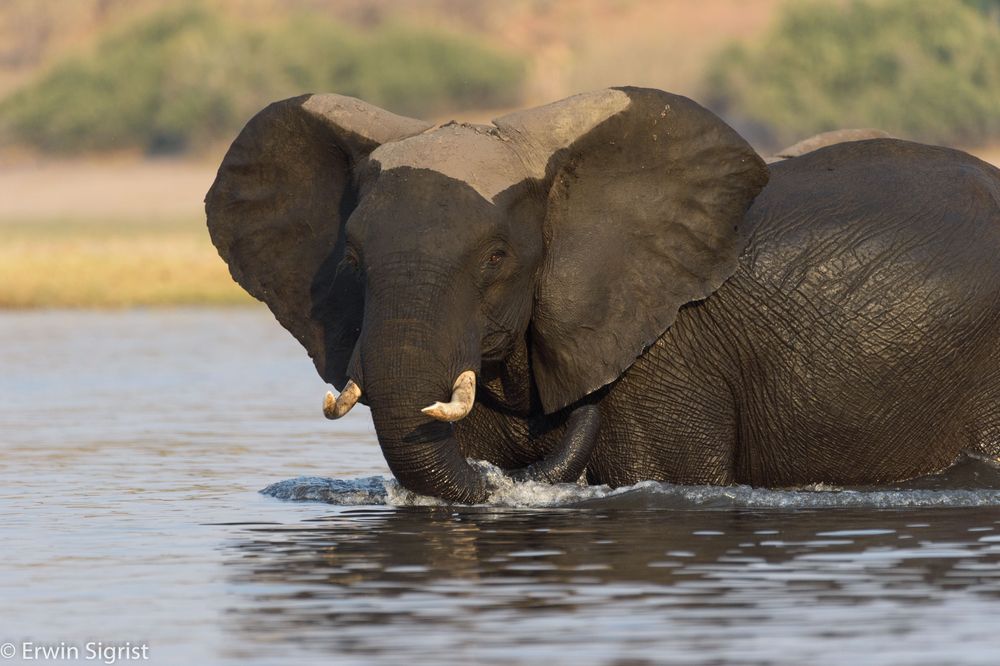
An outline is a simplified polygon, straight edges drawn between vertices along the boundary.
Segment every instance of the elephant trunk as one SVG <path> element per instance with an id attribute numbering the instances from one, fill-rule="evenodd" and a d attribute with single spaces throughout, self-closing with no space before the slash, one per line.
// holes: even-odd
<path id="1" fill-rule="evenodd" d="M 372 414 L 382 451 L 391 471 L 403 486 L 417 493 L 440 497 L 451 502 L 476 503 L 486 500 L 488 490 L 483 476 L 470 466 L 462 454 L 450 424 L 422 416 L 417 410 L 418 417 L 408 417 L 404 412 L 411 411 L 412 404 L 405 406 L 383 406 L 378 401 L 373 402 Z"/>
<path id="2" fill-rule="evenodd" d="M 366 318 L 360 349 L 362 385 L 371 413 L 382 451 L 392 473 L 403 486 L 417 493 L 435 496 L 454 502 L 475 503 L 486 500 L 488 489 L 484 477 L 466 461 L 453 431 L 453 426 L 433 410 L 425 411 L 429 403 L 437 402 L 446 407 L 450 405 L 458 411 L 471 409 L 471 396 L 467 395 L 469 381 L 478 365 L 478 337 L 471 331 L 448 333 L 448 327 L 438 323 L 408 319 L 387 319 L 374 323 Z"/>

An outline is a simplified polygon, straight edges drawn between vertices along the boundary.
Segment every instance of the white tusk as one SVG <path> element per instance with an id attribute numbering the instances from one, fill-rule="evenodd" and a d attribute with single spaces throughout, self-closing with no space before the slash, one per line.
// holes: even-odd
<path id="1" fill-rule="evenodd" d="M 475 397 L 475 372 L 468 370 L 460 374 L 454 383 L 451 401 L 447 403 L 436 402 L 420 411 L 440 421 L 452 422 L 457 421 L 465 417 L 473 408 Z"/>
<path id="2" fill-rule="evenodd" d="M 345 415 L 355 406 L 362 394 L 361 389 L 350 379 L 339 396 L 335 398 L 332 392 L 327 391 L 324 401 L 323 412 L 326 417 L 333 420 L 341 418 Z"/>

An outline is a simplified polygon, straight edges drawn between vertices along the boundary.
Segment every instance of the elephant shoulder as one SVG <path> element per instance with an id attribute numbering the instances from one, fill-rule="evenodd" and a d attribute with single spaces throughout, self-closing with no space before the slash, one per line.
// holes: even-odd
<path id="1" fill-rule="evenodd" d="M 743 270 L 752 274 L 754 279 L 787 288 L 811 283 L 817 288 L 856 291 L 905 278 L 945 289 L 974 275 L 1000 290 L 1000 172 L 994 167 L 961 151 L 892 139 L 875 139 L 830 146 L 771 166 L 771 179 L 747 214 L 746 227 L 749 238 L 742 260 Z"/>

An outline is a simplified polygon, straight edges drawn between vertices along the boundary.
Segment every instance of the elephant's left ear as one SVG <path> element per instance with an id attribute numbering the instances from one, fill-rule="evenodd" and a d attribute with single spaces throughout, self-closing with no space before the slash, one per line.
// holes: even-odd
<path id="1" fill-rule="evenodd" d="M 739 227 L 744 214 L 769 177 L 765 163 L 741 137 L 714 114 L 687 98 L 652 89 L 620 88 L 579 95 L 557 103 L 501 118 L 495 122 L 519 147 L 527 164 L 539 173 L 543 166 L 549 189 L 545 227 L 546 252 L 532 322 L 532 361 L 534 375 L 545 412 L 552 413 L 614 380 L 672 324 L 681 305 L 708 297 L 734 272 L 745 241 Z"/>

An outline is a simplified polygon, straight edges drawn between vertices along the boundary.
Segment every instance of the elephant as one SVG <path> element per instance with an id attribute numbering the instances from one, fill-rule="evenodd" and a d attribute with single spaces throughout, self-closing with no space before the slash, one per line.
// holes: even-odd
<path id="1" fill-rule="evenodd" d="M 359 401 L 367 405 L 388 467 L 405 488 L 456 503 L 482 503 L 492 488 L 475 460 L 486 460 L 519 479 L 626 486 L 645 479 L 682 484 L 742 484 L 778 488 L 817 483 L 860 486 L 901 481 L 948 468 L 964 451 L 1000 456 L 1000 172 L 962 151 L 887 138 L 840 142 L 769 165 L 729 125 L 690 98 L 652 89 L 624 87 L 594 91 L 500 117 L 488 125 L 453 122 L 433 126 L 336 93 L 304 95 L 271 104 L 250 120 L 228 150 L 205 201 L 210 235 L 235 280 L 268 307 L 309 353 L 321 378 L 342 392 L 327 397 L 324 413 L 337 419 Z"/>
<path id="2" fill-rule="evenodd" d="M 845 129 L 833 130 L 817 134 L 786 147 L 769 156 L 764 158 L 768 164 L 812 152 L 826 146 L 841 143 L 879 138 L 896 138 L 882 130 L 871 128 L 863 129 Z"/>

